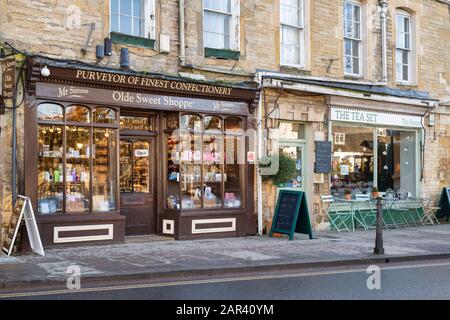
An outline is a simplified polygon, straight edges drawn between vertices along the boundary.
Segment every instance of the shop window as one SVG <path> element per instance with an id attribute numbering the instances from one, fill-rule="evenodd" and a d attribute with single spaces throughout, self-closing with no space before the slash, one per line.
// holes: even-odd
<path id="1" fill-rule="evenodd" d="M 117 118 L 116 113 L 113 109 L 109 108 L 95 108 L 93 112 L 93 117 L 94 123 L 107 124 L 116 124 Z"/>
<path id="2" fill-rule="evenodd" d="M 182 130 L 172 132 L 167 134 L 167 207 L 171 209 L 199 209 L 204 208 L 208 209 L 225 207 L 230 208 L 242 208 L 241 175 L 243 171 L 242 167 L 245 163 L 245 146 L 242 132 L 224 131 L 223 120 L 214 116 L 201 117 L 197 115 L 181 115 L 180 120 Z M 234 119 L 229 121 L 225 120 L 225 125 L 235 130 L 242 125 L 240 120 Z"/>
<path id="3" fill-rule="evenodd" d="M 300 67 L 304 66 L 305 37 L 304 36 L 304 7 L 303 0 L 281 0 L 280 4 L 281 18 L 281 61 L 281 65 Z"/>
<path id="4" fill-rule="evenodd" d="M 374 129 L 370 128 L 333 125 L 333 131 L 336 132 L 335 137 L 339 143 L 333 145 L 333 157 L 331 181 L 332 181 L 332 194 L 343 197 L 345 189 L 351 189 L 353 194 L 362 193 L 370 193 L 374 185 L 374 143 L 373 139 Z"/>
<path id="5" fill-rule="evenodd" d="M 52 214 L 98 212 L 104 212 L 116 209 L 116 189 L 117 178 L 115 174 L 117 166 L 117 126 L 102 123 L 102 129 L 90 123 L 90 108 L 82 106 L 69 106 L 64 110 L 53 113 L 61 116 L 65 110 L 67 124 L 63 126 L 54 126 L 49 123 L 50 118 L 53 122 L 54 117 L 44 117 L 38 114 L 38 214 Z M 42 104 L 38 106 L 38 110 L 49 110 L 48 104 Z M 77 121 L 81 125 L 74 125 Z M 55 111 L 60 109 L 54 108 Z"/>
<path id="6" fill-rule="evenodd" d="M 242 133 L 242 120 L 238 118 L 236 118 L 230 117 L 225 120 L 225 129 L 227 132 L 231 132 Z"/>
<path id="7" fill-rule="evenodd" d="M 43 103 L 38 106 L 38 118 L 39 120 L 50 121 L 63 121 L 64 118 L 63 109 L 60 105 L 48 103 Z"/>
<path id="8" fill-rule="evenodd" d="M 90 121 L 90 109 L 84 106 L 70 106 L 66 108 L 66 121 L 68 122 L 72 122 L 89 123 Z"/>

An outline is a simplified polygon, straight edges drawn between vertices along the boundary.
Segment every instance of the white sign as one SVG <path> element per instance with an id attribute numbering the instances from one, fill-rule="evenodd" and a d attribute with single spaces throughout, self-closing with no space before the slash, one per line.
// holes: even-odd
<path id="1" fill-rule="evenodd" d="M 144 157 L 148 157 L 149 155 L 149 150 L 147 149 L 136 149 L 135 152 L 135 157 L 140 158 Z"/>
<path id="2" fill-rule="evenodd" d="M 17 237 L 21 222 L 24 220 L 27 230 L 29 240 L 32 251 L 40 255 L 45 256 L 45 254 L 39 232 L 30 198 L 19 195 L 13 211 L 13 216 L 8 234 L 7 240 L 2 251 L 9 256 L 12 252 L 14 245 L 15 241 Z"/>
<path id="3" fill-rule="evenodd" d="M 371 124 L 378 125 L 384 125 L 406 127 L 418 128 L 422 128 L 422 118 L 418 116 L 395 114 L 349 109 L 331 107 L 331 121 L 336 121 L 351 122 Z"/>
<path id="4" fill-rule="evenodd" d="M 348 176 L 349 174 L 349 165 L 340 165 L 340 174 L 344 176 Z"/>

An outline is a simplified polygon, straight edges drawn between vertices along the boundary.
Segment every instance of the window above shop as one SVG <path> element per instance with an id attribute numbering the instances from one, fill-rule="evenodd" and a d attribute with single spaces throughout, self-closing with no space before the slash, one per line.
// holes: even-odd
<path id="1" fill-rule="evenodd" d="M 304 67 L 305 63 L 305 43 L 304 20 L 304 0 L 281 0 L 280 5 L 280 13 L 281 33 L 280 37 L 281 41 L 281 65 L 285 66 Z"/>
<path id="2" fill-rule="evenodd" d="M 344 74 L 352 76 L 362 76 L 362 13 L 361 5 L 356 2 L 344 1 Z"/>
<path id="3" fill-rule="evenodd" d="M 154 46 L 155 33 L 155 0 L 111 0 L 110 17 L 110 25 L 111 37 L 113 41 L 137 46 L 152 47 Z"/>
<path id="4" fill-rule="evenodd" d="M 203 0 L 204 16 L 204 22 L 203 39 L 206 57 L 210 57 L 239 60 L 239 54 L 239 0 Z"/>
<path id="5" fill-rule="evenodd" d="M 398 10 L 396 16 L 396 78 L 398 83 L 405 84 L 412 84 L 414 81 L 414 49 L 414 38 L 412 20 L 411 14 L 403 10 Z"/>
<path id="6" fill-rule="evenodd" d="M 305 125 L 304 123 L 294 122 L 280 122 L 279 127 L 280 131 L 279 133 L 280 139 L 285 140 L 304 140 L 305 138 Z"/>

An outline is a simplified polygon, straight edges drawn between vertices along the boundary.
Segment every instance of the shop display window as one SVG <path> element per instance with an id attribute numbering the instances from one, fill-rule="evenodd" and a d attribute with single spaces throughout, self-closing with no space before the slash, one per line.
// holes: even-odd
<path id="1" fill-rule="evenodd" d="M 171 131 L 166 134 L 167 148 L 167 208 L 172 209 L 188 209 L 241 208 L 243 204 L 241 192 L 242 175 L 242 167 L 245 163 L 244 158 L 242 120 L 235 118 L 229 120 L 214 116 L 188 115 L 180 115 L 180 130 Z"/>
<path id="2" fill-rule="evenodd" d="M 94 122 L 105 124 L 110 126 L 99 128 L 91 122 L 91 108 L 84 106 L 68 106 L 64 108 L 59 105 L 48 103 L 38 105 L 38 213 L 46 214 L 104 212 L 116 209 L 116 189 L 117 179 L 116 175 L 117 157 L 117 123 L 112 120 L 116 118 L 116 111 L 108 108 L 94 108 Z M 51 122 L 64 122 L 68 125 L 55 125 Z"/>

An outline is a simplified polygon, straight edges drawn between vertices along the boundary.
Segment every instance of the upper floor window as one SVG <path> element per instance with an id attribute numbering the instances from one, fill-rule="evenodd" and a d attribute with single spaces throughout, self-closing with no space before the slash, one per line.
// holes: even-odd
<path id="1" fill-rule="evenodd" d="M 155 20 L 154 9 L 154 0 L 111 0 L 111 32 L 115 32 L 138 37 L 145 38 L 150 38 L 154 39 Z"/>
<path id="2" fill-rule="evenodd" d="M 396 37 L 396 58 L 397 82 L 404 82 L 408 83 L 412 82 L 412 39 L 411 16 L 408 12 L 401 11 L 396 14 L 396 28 L 397 32 Z"/>
<path id="3" fill-rule="evenodd" d="M 361 5 L 351 2 L 344 1 L 344 62 L 345 74 L 357 76 L 361 76 L 362 72 L 362 61 L 361 59 L 362 53 L 361 20 L 362 20 L 361 9 Z"/>
<path id="4" fill-rule="evenodd" d="M 239 50 L 239 0 L 204 0 L 204 47 L 218 49 Z"/>
<path id="5" fill-rule="evenodd" d="M 291 66 L 304 66 L 304 49 L 305 45 L 304 34 L 304 11 L 303 0 L 281 0 L 280 6 L 281 38 L 281 64 Z"/>

